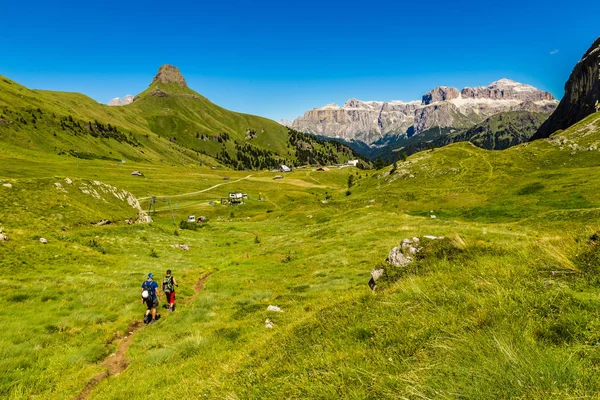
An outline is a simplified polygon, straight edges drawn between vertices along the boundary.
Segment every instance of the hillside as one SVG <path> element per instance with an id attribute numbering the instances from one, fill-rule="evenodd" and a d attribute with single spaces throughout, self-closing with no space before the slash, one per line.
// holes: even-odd
<path id="1" fill-rule="evenodd" d="M 0 267 L 9 278 L 0 288 L 0 295 L 8 301 L 0 321 L 6 328 L 0 335 L 4 350 L 0 395 L 10 398 L 75 398 L 95 376 L 104 372 L 120 345 L 130 339 L 124 370 L 99 381 L 86 398 L 141 398 L 149 385 L 180 398 L 346 398 L 451 397 L 458 392 L 465 398 L 593 398 L 600 388 L 597 366 L 598 348 L 597 282 L 599 185 L 593 178 L 600 170 L 600 156 L 588 148 L 600 141 L 599 113 L 559 135 L 493 152 L 463 142 L 415 154 L 396 166 L 375 172 L 348 168 L 318 171 L 314 168 L 300 169 L 274 181 L 276 173 L 200 170 L 168 165 L 161 168 L 132 161 L 130 167 L 148 172 L 142 179 L 122 175 L 120 169 L 100 160 L 80 160 L 79 168 L 57 155 L 48 161 L 22 154 L 17 159 L 0 152 L 0 161 L 6 166 L 0 173 L 0 227 L 10 240 L 0 243 Z M 177 311 L 153 325 L 134 331 L 131 324 L 142 316 L 138 287 L 149 271 L 159 275 L 172 268 L 180 284 Z M 110 193 L 83 193 L 82 184 L 95 188 L 100 175 L 103 183 L 132 192 L 147 210 L 149 194 L 172 201 L 175 225 L 167 202 L 159 201 L 153 224 L 125 224 L 138 212 Z M 420 237 L 424 247 L 412 267 L 397 270 L 384 263 L 389 252 L 405 238 Z M 235 207 L 221 206 L 218 201 L 233 189 L 249 194 L 246 203 Z M 209 222 L 195 230 L 179 229 L 179 222 L 191 214 L 207 216 Z M 382 267 L 388 271 L 374 293 L 367 286 L 370 270 Z M 92 225 L 105 218 L 113 220 L 109 226 Z M 427 242 L 426 235 L 443 236 L 444 240 Z M 171 379 L 157 379 L 168 366 Z M 271 304 L 282 308 L 282 313 L 266 310 Z M 189 252 L 170 246 L 187 243 Z"/>
<path id="2" fill-rule="evenodd" d="M 125 160 L 144 162 L 150 161 L 166 163 L 219 165 L 237 169 L 252 169 L 275 168 L 281 164 L 300 165 L 308 163 L 335 164 L 357 157 L 349 148 L 338 144 L 329 144 L 310 136 L 295 133 L 273 121 L 259 117 L 231 112 L 216 105 L 187 87 L 177 83 L 177 77 L 172 81 L 155 79 L 147 90 L 135 97 L 132 103 L 117 107 L 102 105 L 82 94 L 33 90 L 0 76 L 0 142 L 17 154 L 27 151 L 78 158 L 97 159 L 118 162 Z"/>

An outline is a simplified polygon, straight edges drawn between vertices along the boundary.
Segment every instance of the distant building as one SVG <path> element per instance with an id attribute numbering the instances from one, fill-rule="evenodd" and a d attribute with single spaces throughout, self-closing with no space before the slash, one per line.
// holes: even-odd
<path id="1" fill-rule="evenodd" d="M 222 199 L 221 200 L 221 204 L 227 204 L 232 205 L 243 204 L 244 202 L 244 197 L 242 193 L 238 192 L 230 192 L 228 196 L 228 198 Z"/>
<path id="2" fill-rule="evenodd" d="M 280 165 L 279 171 L 282 172 L 291 172 L 291 170 L 288 166 L 284 165 Z"/>
<path id="3" fill-rule="evenodd" d="M 358 165 L 359 161 L 360 160 L 350 160 L 345 164 L 350 165 L 356 167 Z"/>

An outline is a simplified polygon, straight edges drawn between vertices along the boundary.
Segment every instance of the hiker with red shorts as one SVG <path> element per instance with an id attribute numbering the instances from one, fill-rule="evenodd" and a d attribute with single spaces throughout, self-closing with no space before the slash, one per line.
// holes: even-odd
<path id="1" fill-rule="evenodd" d="M 166 296 L 166 300 L 169 312 L 173 312 L 175 309 L 175 286 L 179 287 L 175 279 L 171 274 L 171 270 L 170 269 L 166 271 L 166 275 L 163 279 L 163 291 Z"/>

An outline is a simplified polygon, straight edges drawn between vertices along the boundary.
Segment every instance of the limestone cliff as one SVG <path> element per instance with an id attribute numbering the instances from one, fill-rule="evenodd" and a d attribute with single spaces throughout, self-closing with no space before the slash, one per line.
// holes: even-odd
<path id="1" fill-rule="evenodd" d="M 565 94 L 556 110 L 544 124 L 540 128 L 533 137 L 533 139 L 546 138 L 556 131 L 567 128 L 600 109 L 597 104 L 600 100 L 600 36 L 595 41 L 575 67 L 573 71 L 565 85 Z"/>
<path id="2" fill-rule="evenodd" d="M 347 140 L 357 140 L 371 144 L 387 136 L 406 136 L 417 135 L 434 127 L 449 128 L 469 128 L 500 112 L 525 111 L 551 113 L 558 103 L 550 93 L 542 91 L 532 86 L 523 84 L 506 79 L 502 79 L 489 85 L 471 88 L 467 87 L 460 91 L 455 88 L 443 86 L 434 89 L 425 94 L 420 101 L 403 102 L 399 101 L 386 102 L 349 100 L 341 107 L 333 104 L 307 111 L 304 116 L 296 119 L 292 124 L 293 128 L 300 131 Z"/>

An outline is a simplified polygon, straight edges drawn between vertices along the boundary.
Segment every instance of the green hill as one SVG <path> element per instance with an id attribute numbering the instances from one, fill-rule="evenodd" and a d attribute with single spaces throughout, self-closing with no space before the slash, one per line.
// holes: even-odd
<path id="1" fill-rule="evenodd" d="M 342 145 L 326 143 L 311 136 L 293 132 L 273 121 L 260 117 L 232 112 L 216 105 L 187 87 L 176 82 L 184 78 L 178 73 L 168 79 L 154 80 L 148 89 L 136 97 L 134 102 L 126 106 L 112 107 L 100 104 L 82 94 L 31 90 L 0 75 L 0 142 L 17 154 L 26 151 L 56 154 L 73 157 L 116 161 L 129 160 L 184 164 L 202 163 L 211 166 L 223 165 L 236 169 L 251 169 L 274 168 L 281 164 L 300 165 L 308 163 L 335 164 L 357 157 L 352 150 Z M 158 76 L 166 69 L 175 67 L 162 66 Z"/>

